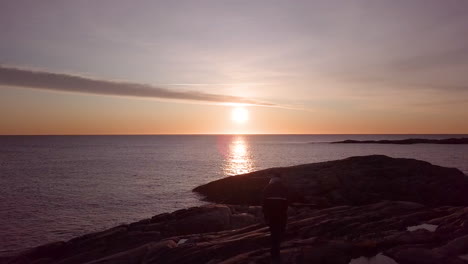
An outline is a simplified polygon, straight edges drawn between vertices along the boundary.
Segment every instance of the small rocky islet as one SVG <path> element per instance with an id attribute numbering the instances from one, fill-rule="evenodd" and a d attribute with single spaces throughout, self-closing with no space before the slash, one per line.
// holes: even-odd
<path id="1" fill-rule="evenodd" d="M 412 138 L 407 139 L 397 140 L 347 140 L 332 142 L 330 143 L 337 144 L 396 144 L 401 145 L 422 144 L 438 144 L 457 145 L 468 144 L 468 138 L 459 138 L 437 139 L 432 139 Z"/>
<path id="2" fill-rule="evenodd" d="M 205 199 L 215 203 L 157 215 L 151 218 L 75 238 L 68 241 L 55 242 L 24 251 L 15 256 L 1 258 L 0 263 L 227 263 L 270 263 L 268 227 L 264 224 L 261 209 L 259 205 L 261 191 L 273 173 L 280 173 L 292 191 L 292 204 L 289 210 L 288 228 L 281 249 L 283 263 L 326 263 L 330 264 L 389 263 L 407 264 L 422 263 L 441 263 L 456 264 L 468 263 L 468 178 L 460 170 L 432 165 L 426 162 L 412 159 L 400 159 L 377 155 L 348 158 L 341 160 L 262 170 L 242 175 L 229 177 L 197 187 L 194 191 L 204 195 Z"/>

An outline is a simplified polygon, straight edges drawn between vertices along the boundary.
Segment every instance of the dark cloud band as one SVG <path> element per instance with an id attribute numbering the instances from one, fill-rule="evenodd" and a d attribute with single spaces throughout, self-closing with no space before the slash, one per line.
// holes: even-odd
<path id="1" fill-rule="evenodd" d="M 182 100 L 221 103 L 240 103 L 267 106 L 273 106 L 273 104 L 262 102 L 241 97 L 232 96 L 191 91 L 176 91 L 144 84 L 106 80 L 100 80 L 73 75 L 23 69 L 0 66 L 0 85 L 7 86 L 23 87 L 27 88 L 67 92 L 72 92 L 102 95 L 125 96 L 151 98 Z"/>

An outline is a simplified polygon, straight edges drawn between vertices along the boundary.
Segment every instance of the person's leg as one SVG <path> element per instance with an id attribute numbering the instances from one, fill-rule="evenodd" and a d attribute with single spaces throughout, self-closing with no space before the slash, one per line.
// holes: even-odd
<path id="1" fill-rule="evenodd" d="M 286 226 L 287 219 L 287 215 L 285 211 L 284 214 L 276 217 L 276 221 L 270 226 L 271 236 L 271 241 L 272 245 L 271 249 L 272 263 L 281 263 L 281 260 L 280 245 L 284 237 Z"/>
<path id="2" fill-rule="evenodd" d="M 280 248 L 281 234 L 281 230 L 279 225 L 275 224 L 274 225 L 270 225 L 271 237 L 271 248 L 270 252 L 271 254 L 272 260 L 276 261 L 280 259 Z"/>

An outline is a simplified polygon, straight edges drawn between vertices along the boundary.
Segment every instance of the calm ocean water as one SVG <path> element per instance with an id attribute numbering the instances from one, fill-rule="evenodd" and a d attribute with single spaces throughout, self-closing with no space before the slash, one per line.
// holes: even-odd
<path id="1" fill-rule="evenodd" d="M 382 154 L 394 157 L 404 157 L 420 159 L 439 165 L 458 168 L 468 175 L 468 145 L 443 145 L 421 144 L 417 145 L 339 144 L 328 144 L 324 142 L 348 139 L 373 139 L 438 138 L 461 137 L 466 135 L 314 135 L 251 135 L 245 136 L 213 135 L 206 136 L 0 136 L 0 248 L 0 253 L 4 254 L 49 242 L 69 239 L 75 236 L 150 217 L 156 214 L 173 211 L 182 208 L 203 204 L 191 190 L 198 185 L 227 176 L 268 168 L 339 159 L 359 155 Z"/>

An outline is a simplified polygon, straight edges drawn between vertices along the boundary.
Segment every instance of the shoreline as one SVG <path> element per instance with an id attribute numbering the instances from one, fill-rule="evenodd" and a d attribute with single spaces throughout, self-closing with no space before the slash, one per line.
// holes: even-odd
<path id="1" fill-rule="evenodd" d="M 399 159 L 373 155 L 326 162 L 299 165 L 290 167 L 274 168 L 226 178 L 197 187 L 195 191 L 204 194 L 206 199 L 216 203 L 159 214 L 133 223 L 121 225 L 99 232 L 91 233 L 65 241 L 54 242 L 27 250 L 10 257 L 0 256 L 0 263 L 126 263 L 138 261 L 145 263 L 248 263 L 262 263 L 269 259 L 269 232 L 263 221 L 261 209 L 255 202 L 255 195 L 247 196 L 257 192 L 273 171 L 280 171 L 290 185 L 298 194 L 295 203 L 290 207 L 287 234 L 282 246 L 282 255 L 295 260 L 287 263 L 307 263 L 319 257 L 330 259 L 338 258 L 352 260 L 367 256 L 384 256 L 404 264 L 407 257 L 424 258 L 430 253 L 434 260 L 447 259 L 459 260 L 463 253 L 461 249 L 455 248 L 459 240 L 468 241 L 468 229 L 460 228 L 457 224 L 468 216 L 464 209 L 468 202 L 459 198 L 468 190 L 468 179 L 459 170 L 432 165 L 427 162 L 410 159 Z M 415 196 L 408 196 L 404 191 L 410 182 L 405 181 L 398 184 L 383 183 L 399 196 L 388 197 L 378 185 L 368 185 L 373 177 L 386 180 L 393 173 L 406 173 L 403 178 L 418 182 L 424 179 L 429 183 L 418 187 L 426 190 L 433 200 L 426 197 L 418 198 L 419 192 L 410 191 Z M 349 171 L 348 166 L 354 166 L 354 174 L 345 176 L 361 184 L 360 189 L 365 188 L 367 200 L 358 195 L 336 192 L 341 187 L 334 177 Z M 218 204 L 217 195 L 222 195 L 226 204 Z M 227 192 L 222 186 L 228 186 L 234 193 Z M 443 179 L 446 185 L 437 182 L 438 177 Z M 379 173 L 372 174 L 376 167 L 380 169 Z M 419 175 L 424 171 L 433 175 Z M 316 185 L 315 180 L 321 180 L 321 185 Z M 219 190 L 214 195 L 209 192 L 214 190 Z M 308 178 L 299 178 L 294 175 L 301 175 Z M 251 197 L 240 201 L 239 197 Z M 305 188 L 297 188 L 297 183 Z"/>

